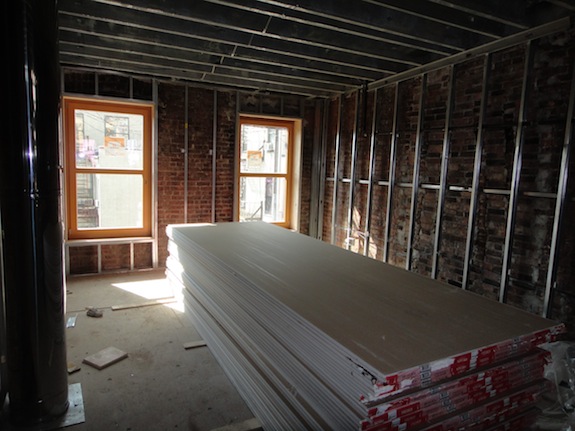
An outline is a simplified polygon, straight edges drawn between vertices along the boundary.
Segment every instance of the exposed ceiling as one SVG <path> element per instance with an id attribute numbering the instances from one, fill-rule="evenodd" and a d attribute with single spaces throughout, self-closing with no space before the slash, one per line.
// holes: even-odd
<path id="1" fill-rule="evenodd" d="M 165 79 L 174 79 L 266 91 L 325 96 L 355 89 L 431 63 L 436 64 L 455 55 L 464 55 L 482 45 L 489 47 L 539 26 L 548 24 L 575 13 L 575 0 L 212 0 L 59 0 L 60 58 L 62 65 L 128 73 Z"/>

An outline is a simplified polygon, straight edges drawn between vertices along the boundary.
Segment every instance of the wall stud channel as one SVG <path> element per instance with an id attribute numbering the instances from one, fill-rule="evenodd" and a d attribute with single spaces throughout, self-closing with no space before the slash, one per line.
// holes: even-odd
<path id="1" fill-rule="evenodd" d="M 524 134 L 524 129 L 527 120 L 526 115 L 526 106 L 528 97 L 530 80 L 534 54 L 534 43 L 530 41 L 526 43 L 525 64 L 519 114 L 515 142 L 512 179 L 508 208 L 503 260 L 502 265 L 502 271 L 500 283 L 499 302 L 506 302 L 507 287 L 509 276 L 511 260 L 514 229 L 516 214 L 523 154 Z"/>
<path id="2" fill-rule="evenodd" d="M 425 93 L 427 85 L 427 75 L 425 72 L 421 77 L 421 85 L 418 116 L 414 154 L 412 188 L 412 192 L 410 210 L 410 222 L 408 234 L 408 238 L 406 260 L 406 269 L 411 271 L 412 265 L 414 236 L 415 228 L 415 222 L 417 207 L 417 203 L 419 187 L 419 180 L 421 157 L 421 148 L 423 139 L 422 132 L 424 113 Z"/>
<path id="3" fill-rule="evenodd" d="M 567 183 L 569 176 L 570 155 L 573 137 L 573 131 L 575 96 L 575 61 L 572 66 L 571 88 L 570 93 L 566 121 L 558 185 L 551 245 L 547 275 L 543 309 L 543 317 L 551 317 L 551 312 L 553 295 L 553 291 L 556 287 L 557 272 L 558 264 L 559 240 L 560 234 L 564 226 L 565 206 L 567 190 Z"/>
<path id="4" fill-rule="evenodd" d="M 336 240 L 336 233 L 337 209 L 337 197 L 339 186 L 339 168 L 340 146 L 341 141 L 342 113 L 343 101 L 341 95 L 337 98 L 339 104 L 337 122 L 337 132 L 335 144 L 334 178 L 332 206 L 331 223 L 331 236 L 330 240 L 331 244 L 335 244 Z"/>
<path id="5" fill-rule="evenodd" d="M 346 239 L 346 249 L 349 250 L 352 239 L 353 224 L 353 220 L 355 193 L 357 158 L 357 150 L 358 128 L 360 109 L 359 110 L 360 94 L 359 89 L 356 93 L 355 104 L 355 116 L 353 130 L 351 156 L 350 183 L 349 197 L 348 220 Z"/>
<path id="6" fill-rule="evenodd" d="M 462 289 L 468 288 L 471 257 L 473 246 L 473 236 L 475 229 L 477 207 L 479 190 L 479 182 L 481 171 L 481 161 L 483 150 L 483 126 L 487 103 L 488 91 L 488 85 L 490 76 L 491 64 L 492 59 L 491 54 L 486 54 L 484 60 L 482 89 L 481 104 L 477 129 L 475 154 L 474 159 L 474 167 L 471 191 L 470 205 L 468 219 L 468 223 L 465 252 L 464 257 L 464 266 L 462 278 Z"/>
<path id="7" fill-rule="evenodd" d="M 363 254 L 369 257 L 369 249 L 371 237 L 370 230 L 371 232 L 371 217 L 373 202 L 374 171 L 375 169 L 375 149 L 377 140 L 376 136 L 377 130 L 376 124 L 377 116 L 377 107 L 378 89 L 374 90 L 372 118 L 370 141 L 369 176 L 366 210 L 366 228 Z"/>
<path id="8" fill-rule="evenodd" d="M 445 124 L 442 155 L 441 165 L 440 180 L 436 217 L 432 266 L 432 270 L 431 277 L 435 279 L 438 273 L 438 263 L 443 213 L 445 200 L 445 196 L 447 188 L 447 176 L 451 138 L 451 118 L 453 107 L 455 79 L 455 64 L 450 67 L 450 72 L 448 95 L 446 110 Z"/>
<path id="9" fill-rule="evenodd" d="M 395 171 L 396 163 L 398 134 L 397 129 L 397 122 L 399 106 L 399 88 L 400 82 L 395 83 L 395 93 L 394 110 L 392 126 L 391 141 L 388 182 L 387 205 L 384 239 L 383 261 L 388 263 L 389 255 L 389 251 L 393 200 L 393 191 L 395 183 Z"/>

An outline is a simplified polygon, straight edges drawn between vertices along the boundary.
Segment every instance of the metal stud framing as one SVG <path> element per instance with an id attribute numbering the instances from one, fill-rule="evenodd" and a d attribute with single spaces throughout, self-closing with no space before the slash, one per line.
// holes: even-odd
<path id="1" fill-rule="evenodd" d="M 450 67 L 450 73 L 447 104 L 446 111 L 443 147 L 442 154 L 440 180 L 436 218 L 432 267 L 431 278 L 437 278 L 438 266 L 439 250 L 441 238 L 441 226 L 443 215 L 445 196 L 447 188 L 447 175 L 449 155 L 450 151 L 451 131 L 450 127 L 452 110 L 453 107 L 455 76 L 454 70 L 455 64 Z"/>
<path id="2" fill-rule="evenodd" d="M 393 191 L 395 183 L 395 173 L 397 149 L 397 140 L 398 136 L 397 127 L 397 122 L 399 106 L 399 81 L 395 85 L 395 93 L 394 110 L 392 126 L 389 170 L 388 183 L 387 204 L 385 228 L 384 240 L 383 259 L 384 262 L 388 262 L 389 255 L 389 251 L 391 227 L 391 220 L 393 200 Z"/>
<path id="3" fill-rule="evenodd" d="M 374 92 L 370 141 L 369 177 L 366 209 L 366 228 L 364 246 L 364 250 L 363 252 L 365 256 L 369 256 L 369 249 L 371 238 L 370 232 L 371 230 L 371 217 L 373 201 L 374 172 L 375 168 L 375 149 L 377 140 L 376 136 L 377 130 L 376 122 L 377 118 L 377 105 L 378 91 L 377 88 Z"/>
<path id="4" fill-rule="evenodd" d="M 188 85 L 185 85 L 184 118 L 184 147 L 183 151 L 184 157 L 184 223 L 188 223 L 188 200 L 189 188 L 188 186 L 189 174 L 189 123 L 188 125 L 189 117 L 189 90 Z"/>
<path id="5" fill-rule="evenodd" d="M 152 99 L 154 108 L 154 116 L 153 139 L 152 143 L 154 158 L 153 156 L 152 174 L 152 178 L 157 178 L 158 168 L 158 120 L 159 117 L 158 112 L 158 81 L 155 79 L 152 80 Z M 158 220 L 158 181 L 154 181 L 152 192 L 153 211 L 152 218 L 153 233 L 152 256 L 152 264 L 153 268 L 157 268 L 159 265 L 159 251 L 158 236 L 159 232 L 157 220 Z"/>
<path id="6" fill-rule="evenodd" d="M 341 138 L 342 116 L 342 111 L 343 103 L 342 96 L 339 96 L 338 99 L 339 105 L 337 123 L 337 133 L 335 143 L 335 151 L 334 174 L 333 196 L 331 220 L 331 239 L 330 237 L 331 244 L 335 244 L 336 240 L 336 231 L 337 211 L 338 207 L 337 202 L 337 195 L 339 187 L 339 162 Z"/>
<path id="7" fill-rule="evenodd" d="M 413 246 L 415 227 L 415 219 L 417 208 L 417 203 L 419 187 L 419 179 L 421 155 L 422 138 L 422 131 L 424 115 L 424 110 L 425 94 L 427 83 L 427 75 L 425 72 L 421 77 L 421 87 L 419 103 L 419 107 L 414 156 L 413 173 L 412 192 L 410 210 L 410 222 L 408 234 L 408 239 L 406 259 L 406 269 L 411 271 L 413 251 Z"/>
<path id="8" fill-rule="evenodd" d="M 359 110 L 360 91 L 356 91 L 355 106 L 355 116 L 353 130 L 351 156 L 350 183 L 348 217 L 348 223 L 346 237 L 346 249 L 350 250 L 351 238 L 352 240 L 353 220 L 353 213 L 355 194 L 356 171 L 357 161 L 357 141 L 359 118 L 360 108 Z"/>
<path id="9" fill-rule="evenodd" d="M 467 232 L 465 253 L 464 258 L 464 266 L 462 278 L 462 289 L 468 289 L 470 265 L 473 242 L 473 235 L 475 228 L 476 215 L 479 190 L 479 181 L 481 170 L 481 161 L 483 149 L 483 125 L 487 103 L 488 91 L 488 86 L 492 59 L 491 54 L 487 54 L 484 59 L 482 89 L 481 104 L 477 129 L 475 154 L 474 161 L 474 169 L 473 174 Z"/>
<path id="10" fill-rule="evenodd" d="M 524 138 L 524 129 L 526 122 L 526 107 L 530 80 L 534 54 L 534 42 L 529 41 L 526 45 L 525 63 L 522 87 L 520 107 L 515 142 L 513 169 L 509 202 L 508 209 L 506 231 L 502 271 L 500 283 L 499 302 L 506 302 L 507 287 L 510 269 L 514 228 L 519 190 L 520 177 L 522 164 L 522 158 Z"/>
<path id="11" fill-rule="evenodd" d="M 571 88 L 567 113 L 563 146 L 560 169 L 560 173 L 558 185 L 551 245 L 550 248 L 550 255 L 547 274 L 543 310 L 543 317 L 550 317 L 553 297 L 553 291 L 556 287 L 557 270 L 558 264 L 559 238 L 563 226 L 567 187 L 567 183 L 569 172 L 570 157 L 573 135 L 574 110 L 575 100 L 575 62 L 572 66 Z"/>
<path id="12" fill-rule="evenodd" d="M 322 130 L 320 126 L 322 120 L 321 117 L 321 107 L 322 101 L 318 100 L 315 102 L 314 117 L 314 129 L 312 151 L 312 162 L 311 185 L 310 210 L 309 221 L 309 237 L 318 238 L 319 215 L 320 197 L 320 186 L 322 178 L 320 175 L 321 169 L 321 134 Z M 283 105 L 283 96 L 282 98 L 282 107 Z"/>
<path id="13" fill-rule="evenodd" d="M 323 239 L 323 222 L 324 204 L 326 173 L 327 135 L 329 111 L 329 102 L 325 100 L 323 102 L 322 133 L 321 144 L 321 161 L 320 172 L 319 199 L 320 197 L 318 212 L 318 239 Z"/>
<path id="14" fill-rule="evenodd" d="M 211 219 L 212 223 L 216 223 L 216 190 L 217 168 L 217 153 L 216 155 L 217 147 L 217 90 L 213 90 L 213 110 L 212 133 L 212 179 L 211 214 Z M 236 98 L 236 112 L 238 108 L 239 104 Z M 237 112 L 236 113 L 236 118 L 238 118 Z"/>

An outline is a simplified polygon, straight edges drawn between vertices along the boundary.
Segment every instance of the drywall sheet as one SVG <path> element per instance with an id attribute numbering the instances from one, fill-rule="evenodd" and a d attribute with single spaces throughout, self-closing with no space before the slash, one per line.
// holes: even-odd
<path id="1" fill-rule="evenodd" d="M 545 386 L 541 381 L 543 360 L 537 346 L 558 336 L 565 329 L 562 325 L 459 289 L 353 253 L 305 236 L 265 223 L 225 223 L 205 225 L 170 225 L 167 230 L 169 241 L 168 276 L 185 299 L 188 313 L 232 380 L 242 387 L 244 397 L 266 429 L 281 429 L 288 424 L 294 429 L 362 428 L 366 430 L 417 429 L 447 421 L 456 424 L 459 413 L 463 412 L 482 428 L 525 416 Z M 491 417 L 492 407 L 511 400 L 515 406 Z"/>
<path id="2" fill-rule="evenodd" d="M 376 369 L 388 374 L 424 363 L 431 362 L 555 326 L 553 322 L 515 308 L 404 270 L 266 223 L 226 223 L 210 225 L 172 227 L 207 253 L 218 259 L 237 275 L 250 281 Z"/>

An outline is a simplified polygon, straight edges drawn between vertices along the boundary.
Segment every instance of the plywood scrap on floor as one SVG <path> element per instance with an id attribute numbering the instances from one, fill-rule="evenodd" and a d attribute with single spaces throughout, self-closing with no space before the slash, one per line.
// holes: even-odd
<path id="1" fill-rule="evenodd" d="M 262 430 L 261 424 L 257 418 L 252 418 L 242 422 L 230 424 L 225 426 L 214 429 L 211 431 L 258 431 Z"/>
<path id="2" fill-rule="evenodd" d="M 98 352 L 85 358 L 84 358 L 83 362 L 90 365 L 99 370 L 103 369 L 120 361 L 128 357 L 127 353 L 115 347 L 111 346 L 101 350 Z"/>
<path id="3" fill-rule="evenodd" d="M 119 305 L 114 305 L 110 308 L 114 311 L 122 310 L 126 309 L 146 307 L 151 306 L 160 305 L 164 305 L 173 303 L 177 302 L 175 298 L 163 298 L 161 299 L 152 300 L 140 303 L 136 303 Z"/>
<path id="4" fill-rule="evenodd" d="M 186 350 L 192 349 L 205 346 L 207 345 L 205 341 L 201 340 L 199 341 L 193 341 L 184 343 L 183 346 Z"/>
<path id="5" fill-rule="evenodd" d="M 80 371 L 81 368 L 77 365 L 71 362 L 68 362 L 67 365 L 67 370 L 68 374 L 72 374 L 78 371 Z"/>

